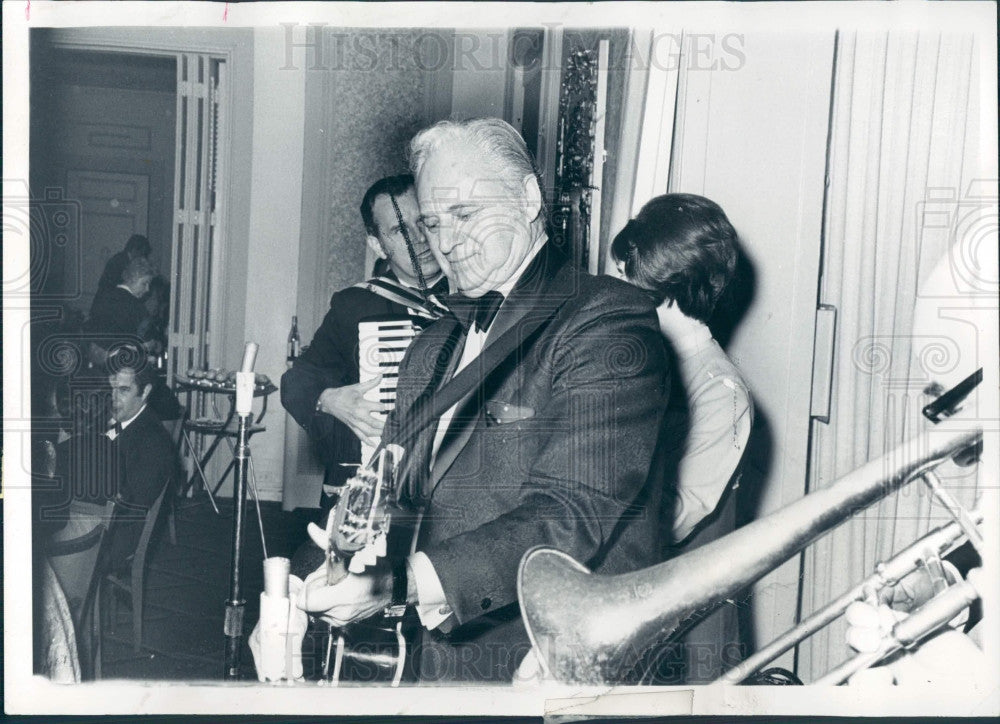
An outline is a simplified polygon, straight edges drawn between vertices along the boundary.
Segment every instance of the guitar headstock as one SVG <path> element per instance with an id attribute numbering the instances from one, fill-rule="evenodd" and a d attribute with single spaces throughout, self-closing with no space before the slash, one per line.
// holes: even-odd
<path id="1" fill-rule="evenodd" d="M 394 495 L 396 470 L 402 455 L 402 449 L 396 445 L 388 445 L 366 465 L 359 468 L 356 474 L 345 483 L 338 502 L 331 512 L 327 530 L 329 537 L 328 559 L 332 560 L 350 560 L 351 572 L 362 572 L 365 566 L 374 565 L 378 557 L 385 556 L 386 542 L 391 517 L 388 511 L 388 503 Z"/>

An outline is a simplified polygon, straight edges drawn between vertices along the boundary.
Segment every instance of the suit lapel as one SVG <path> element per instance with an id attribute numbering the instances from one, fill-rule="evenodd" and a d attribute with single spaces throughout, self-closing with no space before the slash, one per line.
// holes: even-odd
<path id="1" fill-rule="evenodd" d="M 571 285 L 563 282 L 567 277 L 566 258 L 548 242 L 529 266 L 500 308 L 487 334 L 481 357 L 496 340 L 530 314 L 537 312 L 551 314 L 566 297 Z M 427 498 L 431 496 L 443 477 L 470 441 L 473 433 L 482 421 L 483 387 L 481 383 L 458 403 L 455 417 L 438 453 L 429 481 L 429 489 L 424 491 Z M 446 379 L 450 379 L 460 354 L 456 354 Z"/>
<path id="2" fill-rule="evenodd" d="M 412 413 L 424 398 L 434 394 L 444 381 L 451 378 L 460 359 L 464 338 L 462 327 L 454 318 L 445 317 L 421 334 L 434 336 L 427 338 L 428 346 L 420 352 L 424 360 L 410 363 L 432 366 L 425 389 L 409 401 L 406 413 L 399 418 L 402 423 L 416 423 Z M 423 428 L 403 459 L 402 470 L 399 477 L 401 490 L 406 490 L 411 499 L 415 499 L 425 491 L 427 476 L 431 449 L 437 425 L 431 423 Z M 441 358 L 448 354 L 447 362 Z M 418 343 L 425 340 L 418 337 Z M 406 437 L 401 431 L 401 439 Z"/>

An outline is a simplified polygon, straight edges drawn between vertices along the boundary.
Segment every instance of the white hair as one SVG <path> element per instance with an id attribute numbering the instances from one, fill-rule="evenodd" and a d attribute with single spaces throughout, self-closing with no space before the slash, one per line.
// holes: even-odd
<path id="1" fill-rule="evenodd" d="M 531 176 L 538 182 L 539 190 L 543 190 L 540 176 L 523 139 L 513 126 L 499 118 L 480 118 L 461 121 L 444 120 L 419 132 L 411 141 L 409 149 L 409 161 L 412 174 L 418 175 L 429 154 L 445 142 L 452 141 L 466 142 L 480 150 L 490 167 L 496 169 L 500 181 L 506 190 L 514 194 L 523 194 L 525 178 Z"/>

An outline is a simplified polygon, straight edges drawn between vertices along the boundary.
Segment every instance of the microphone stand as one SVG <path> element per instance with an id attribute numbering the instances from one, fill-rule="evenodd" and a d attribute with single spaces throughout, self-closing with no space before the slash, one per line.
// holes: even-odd
<path id="1" fill-rule="evenodd" d="M 252 405 L 254 386 L 253 368 L 258 344 L 247 342 L 241 371 L 237 373 L 236 390 L 236 409 L 239 417 L 236 447 L 234 453 L 235 458 L 234 483 L 234 512 L 232 542 L 231 571 L 229 597 L 226 602 L 224 629 L 226 640 L 224 680 L 236 680 L 240 678 L 240 662 L 243 637 L 243 624 L 245 601 L 242 597 L 241 582 L 243 548 L 245 535 L 244 524 L 250 454 L 249 443 L 249 429 L 252 422 Z"/>

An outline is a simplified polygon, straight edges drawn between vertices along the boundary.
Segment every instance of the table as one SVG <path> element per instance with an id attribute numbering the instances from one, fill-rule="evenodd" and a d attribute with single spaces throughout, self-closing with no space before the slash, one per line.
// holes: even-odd
<path id="1" fill-rule="evenodd" d="M 214 497 L 233 468 L 236 460 L 232 458 L 213 489 L 208 482 L 204 469 L 222 441 L 236 438 L 238 434 L 238 421 L 235 407 L 236 393 L 235 384 L 205 379 L 177 378 L 175 380 L 175 391 L 187 394 L 187 408 L 189 412 L 199 408 L 192 405 L 192 397 L 196 395 L 213 397 L 213 410 L 217 410 L 214 397 L 224 397 L 228 403 L 228 410 L 224 419 L 185 417 L 182 427 L 182 434 L 194 459 L 196 470 L 185 483 L 182 495 L 192 488 L 200 477 L 215 512 L 220 513 Z M 269 381 L 262 384 L 255 384 L 253 397 L 263 397 L 261 412 L 255 423 L 252 414 L 249 420 L 248 437 L 267 430 L 261 423 L 267 412 L 268 396 L 279 389 Z M 199 459 L 195 446 L 191 439 L 192 433 L 213 439 L 206 450 Z"/>

